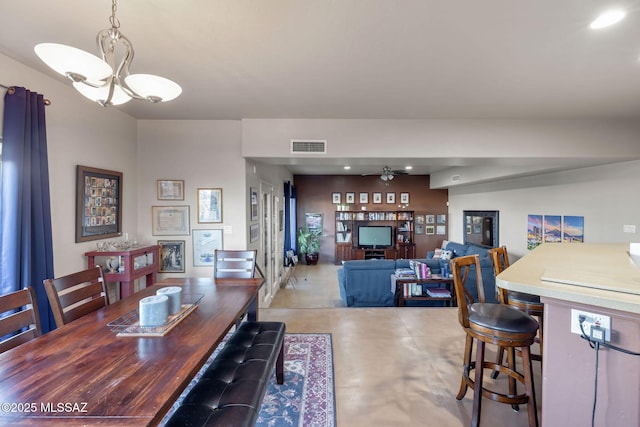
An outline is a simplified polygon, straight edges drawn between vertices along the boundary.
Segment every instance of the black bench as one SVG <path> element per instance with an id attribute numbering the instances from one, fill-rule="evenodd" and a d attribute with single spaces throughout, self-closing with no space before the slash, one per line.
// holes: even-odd
<path id="1" fill-rule="evenodd" d="M 184 399 L 178 408 L 166 423 L 166 427 L 205 426 L 227 426 L 231 427 L 254 426 L 257 418 L 270 376 L 275 366 L 277 384 L 284 384 L 284 347 L 285 324 L 281 322 L 242 322 L 237 330 L 229 339 L 224 347 Z"/>

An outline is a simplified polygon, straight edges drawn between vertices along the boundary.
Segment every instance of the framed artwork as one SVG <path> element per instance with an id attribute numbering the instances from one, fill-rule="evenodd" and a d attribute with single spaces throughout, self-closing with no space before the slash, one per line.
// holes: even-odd
<path id="1" fill-rule="evenodd" d="M 394 204 L 395 202 L 395 192 L 387 192 L 386 195 L 386 203 L 389 204 Z"/>
<path id="2" fill-rule="evenodd" d="M 333 192 L 335 193 L 332 193 L 332 203 L 335 204 L 340 204 L 341 202 L 341 193 L 337 192 Z"/>
<path id="3" fill-rule="evenodd" d="M 347 192 L 345 195 L 346 202 L 347 204 L 351 204 L 355 203 L 355 193 L 353 192 Z"/>
<path id="4" fill-rule="evenodd" d="M 415 235 L 424 234 L 424 225 L 418 224 L 416 225 L 415 226 Z"/>
<path id="5" fill-rule="evenodd" d="M 78 165 L 76 183 L 76 243 L 119 236 L 122 229 L 122 221 L 121 217 L 123 174 L 118 172 Z"/>
<path id="6" fill-rule="evenodd" d="M 584 243 L 584 216 L 563 216 L 563 241 L 570 243 Z"/>
<path id="7" fill-rule="evenodd" d="M 190 224 L 189 217 L 189 206 L 152 206 L 152 235 L 189 235 Z"/>
<path id="8" fill-rule="evenodd" d="M 425 217 L 423 216 L 425 215 L 415 215 L 415 224 L 424 224 Z"/>
<path id="9" fill-rule="evenodd" d="M 193 266 L 214 266 L 214 253 L 216 249 L 223 249 L 223 229 L 211 229 L 207 230 L 199 229 L 193 229 Z"/>
<path id="10" fill-rule="evenodd" d="M 556 243 L 561 242 L 562 228 L 562 217 L 559 215 L 544 215 L 543 228 L 543 238 L 545 243 Z"/>
<path id="11" fill-rule="evenodd" d="M 542 244 L 543 239 L 542 230 L 543 230 L 542 223 L 542 215 L 529 214 L 527 220 L 527 249 L 531 250 Z"/>
<path id="12" fill-rule="evenodd" d="M 400 195 L 400 203 L 404 204 L 408 204 L 409 202 L 409 193 L 407 192 L 401 192 Z"/>
<path id="13" fill-rule="evenodd" d="M 250 242 L 254 242 L 258 240 L 259 238 L 259 231 L 260 229 L 259 224 L 253 224 L 251 225 L 250 226 Z"/>
<path id="14" fill-rule="evenodd" d="M 157 180 L 157 200 L 184 200 L 184 180 Z"/>
<path id="15" fill-rule="evenodd" d="M 446 224 L 446 214 L 438 214 L 436 217 L 437 224 Z"/>
<path id="16" fill-rule="evenodd" d="M 446 227 L 443 225 L 437 225 L 436 228 L 436 234 L 441 235 L 445 235 L 446 233 Z"/>
<path id="17" fill-rule="evenodd" d="M 435 224 L 435 215 L 434 215 L 429 214 L 425 215 L 425 223 L 428 224 Z"/>
<path id="18" fill-rule="evenodd" d="M 222 188 L 197 188 L 198 212 L 198 223 L 222 223 Z"/>
<path id="19" fill-rule="evenodd" d="M 252 221 L 256 221 L 258 218 L 258 196 L 257 189 L 252 187 L 251 189 L 250 187 L 250 210 L 251 208 L 250 219 Z"/>
<path id="20" fill-rule="evenodd" d="M 368 199 L 369 199 L 368 195 L 370 195 L 366 192 L 360 192 L 359 195 L 359 203 L 362 204 L 368 204 Z"/>
<path id="21" fill-rule="evenodd" d="M 435 233 L 435 227 L 432 225 L 426 225 L 425 228 L 425 234 L 430 235 L 436 234 Z"/>
<path id="22" fill-rule="evenodd" d="M 322 235 L 323 225 L 323 219 L 321 213 L 305 213 L 305 225 L 309 230 L 318 235 Z"/>
<path id="23" fill-rule="evenodd" d="M 380 192 L 374 192 L 373 194 L 372 192 L 373 203 L 376 204 L 381 204 L 382 202 L 382 193 Z"/>
<path id="24" fill-rule="evenodd" d="M 185 273 L 185 260 L 184 256 L 185 240 L 158 240 L 159 252 L 159 272 L 164 273 Z"/>

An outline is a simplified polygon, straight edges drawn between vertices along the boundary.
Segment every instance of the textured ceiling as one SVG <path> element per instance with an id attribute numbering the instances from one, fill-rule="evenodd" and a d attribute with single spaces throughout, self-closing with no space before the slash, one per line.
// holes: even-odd
<path id="1" fill-rule="evenodd" d="M 608 5 L 601 0 L 489 0 L 485 1 L 381 0 L 191 0 L 121 0 L 117 13 L 123 33 L 132 41 L 136 53 L 131 72 L 159 74 L 180 83 L 184 93 L 174 101 L 154 106 L 137 100 L 117 108 L 139 119 L 345 118 L 400 119 L 437 118 L 640 118 L 640 2 L 622 0 L 615 4 L 627 8 L 628 16 L 618 25 L 598 32 L 587 29 L 590 21 Z M 99 30 L 109 26 L 110 2 L 106 0 L 2 1 L 0 17 L 0 52 L 53 76 L 52 72 L 34 55 L 33 46 L 44 41 L 64 43 L 96 53 L 95 36 Z"/>

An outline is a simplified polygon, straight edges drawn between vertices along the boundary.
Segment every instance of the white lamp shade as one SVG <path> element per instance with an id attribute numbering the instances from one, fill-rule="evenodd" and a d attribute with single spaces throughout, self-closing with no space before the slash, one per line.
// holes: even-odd
<path id="1" fill-rule="evenodd" d="M 137 94 L 145 98 L 154 97 L 160 97 L 162 102 L 173 100 L 181 94 L 182 90 L 180 86 L 171 80 L 158 76 L 146 74 L 132 74 L 125 77 L 125 84 Z"/>
<path id="2" fill-rule="evenodd" d="M 58 73 L 64 75 L 67 73 L 74 73 L 82 75 L 88 80 L 95 82 L 104 79 L 112 74 L 113 70 L 106 62 L 94 55 L 79 49 L 61 44 L 51 43 L 42 43 L 35 46 L 34 50 L 41 60 Z"/>
<path id="3" fill-rule="evenodd" d="M 107 98 L 109 89 L 108 85 L 98 88 L 91 87 L 80 82 L 74 82 L 73 85 L 82 95 L 95 102 L 99 101 L 103 101 Z M 123 104 L 131 100 L 131 97 L 125 93 L 121 87 L 116 85 L 114 88 L 114 93 L 111 102 L 112 105 L 118 105 Z"/>

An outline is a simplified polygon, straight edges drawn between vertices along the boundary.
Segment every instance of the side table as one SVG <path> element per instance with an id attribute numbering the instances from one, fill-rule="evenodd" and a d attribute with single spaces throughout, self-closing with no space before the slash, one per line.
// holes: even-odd
<path id="1" fill-rule="evenodd" d="M 451 307 L 457 306 L 456 299 L 455 290 L 453 282 L 453 278 L 448 278 L 437 275 L 433 275 L 427 278 L 423 278 L 421 279 L 408 277 L 398 278 L 395 274 L 391 274 L 391 280 L 392 290 L 395 296 L 394 298 L 395 306 L 405 306 L 405 301 L 447 301 L 448 306 Z M 428 287 L 423 287 L 422 296 L 405 296 L 404 289 L 404 284 L 409 284 L 411 283 L 433 285 L 445 285 L 443 286 L 434 286 L 431 288 L 439 288 L 449 290 L 449 296 L 441 297 L 433 297 L 428 295 L 427 292 Z"/>
<path id="2" fill-rule="evenodd" d="M 152 245 L 125 250 L 107 251 L 92 251 L 84 253 L 88 260 L 88 269 L 100 264 L 103 269 L 105 281 L 110 282 L 120 282 L 120 299 L 124 299 L 134 293 L 134 280 L 146 276 L 146 286 L 150 286 L 156 282 L 158 267 L 158 245 Z"/>

